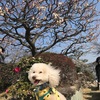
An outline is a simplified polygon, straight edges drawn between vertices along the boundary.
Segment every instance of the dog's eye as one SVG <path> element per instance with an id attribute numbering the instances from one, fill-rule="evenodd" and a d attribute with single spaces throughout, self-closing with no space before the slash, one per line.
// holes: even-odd
<path id="1" fill-rule="evenodd" d="M 35 71 L 32 72 L 35 73 Z"/>
<path id="2" fill-rule="evenodd" d="M 43 72 L 41 71 L 40 71 L 39 74 Z"/>

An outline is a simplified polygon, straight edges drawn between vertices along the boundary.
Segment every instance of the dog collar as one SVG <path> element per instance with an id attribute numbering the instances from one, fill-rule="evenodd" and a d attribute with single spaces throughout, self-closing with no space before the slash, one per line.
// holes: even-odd
<path id="1" fill-rule="evenodd" d="M 54 94 L 56 96 L 57 100 L 60 100 L 60 98 L 56 89 L 54 88 L 52 88 L 48 87 L 44 89 L 40 91 L 39 90 L 36 94 L 35 92 L 36 100 L 48 100 L 51 94 Z"/>
<path id="2" fill-rule="evenodd" d="M 39 91 L 44 89 L 48 87 L 49 87 L 49 83 L 47 82 L 43 84 L 36 87 L 35 86 L 34 92 L 39 92 Z"/>
<path id="3" fill-rule="evenodd" d="M 38 94 L 39 100 L 48 100 L 45 98 L 49 98 L 50 95 L 52 91 L 51 88 L 47 87 L 47 88 L 42 90 L 41 92 L 40 90 Z"/>
<path id="4" fill-rule="evenodd" d="M 49 87 L 49 82 L 47 82 L 39 86 L 39 90 L 42 90 L 48 87 Z"/>

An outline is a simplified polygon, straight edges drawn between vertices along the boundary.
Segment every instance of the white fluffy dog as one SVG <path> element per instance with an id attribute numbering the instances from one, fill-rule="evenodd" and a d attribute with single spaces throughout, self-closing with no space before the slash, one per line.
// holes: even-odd
<path id="1" fill-rule="evenodd" d="M 54 68 L 50 65 L 48 63 L 48 65 L 44 63 L 35 63 L 30 69 L 28 75 L 28 77 L 31 82 L 31 84 L 32 82 L 35 88 L 34 93 L 35 91 L 36 99 L 39 100 L 66 100 L 66 98 L 59 92 L 53 87 L 56 87 L 59 83 L 60 77 L 59 72 L 60 74 L 60 70 Z"/>

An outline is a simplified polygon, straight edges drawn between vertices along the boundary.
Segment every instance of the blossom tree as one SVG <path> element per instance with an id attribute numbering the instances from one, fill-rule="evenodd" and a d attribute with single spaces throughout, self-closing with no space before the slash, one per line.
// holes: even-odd
<path id="1" fill-rule="evenodd" d="M 34 56 L 43 52 L 60 47 L 60 51 L 64 54 L 74 53 L 77 50 L 83 47 L 82 43 L 86 43 L 93 40 L 99 35 L 97 30 L 99 29 L 99 19 L 98 14 L 100 14 L 96 11 L 96 7 L 99 1 L 97 0 L 0 0 L 0 36 L 1 34 L 3 40 L 7 39 L 15 42 L 11 42 L 10 44 L 15 47 L 24 47 L 20 50 L 24 50 L 31 53 L 33 57 Z"/>

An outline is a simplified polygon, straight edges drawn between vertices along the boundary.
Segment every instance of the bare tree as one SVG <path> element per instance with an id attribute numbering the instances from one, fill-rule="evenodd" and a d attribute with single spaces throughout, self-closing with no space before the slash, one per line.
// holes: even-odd
<path id="1" fill-rule="evenodd" d="M 86 43 L 89 41 L 91 41 L 98 36 L 98 32 L 97 30 L 99 27 L 99 18 L 97 14 L 99 14 L 96 10 L 96 5 L 98 4 L 98 0 L 49 0 L 0 0 L 0 35 L 1 33 L 3 39 L 9 39 L 16 42 L 12 42 L 11 45 L 18 47 L 23 46 L 24 50 L 25 50 L 32 53 L 32 56 L 34 56 L 41 53 L 61 45 L 61 50 L 63 54 L 73 53 L 75 50 L 79 49 L 79 45 L 81 45 L 81 43 Z"/>

